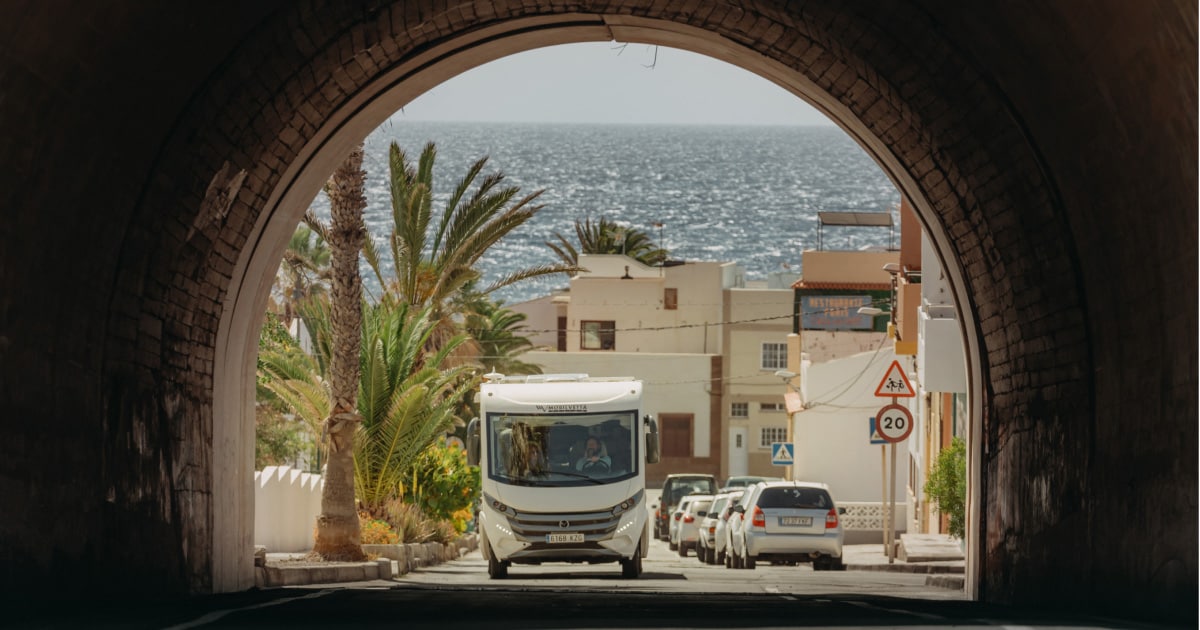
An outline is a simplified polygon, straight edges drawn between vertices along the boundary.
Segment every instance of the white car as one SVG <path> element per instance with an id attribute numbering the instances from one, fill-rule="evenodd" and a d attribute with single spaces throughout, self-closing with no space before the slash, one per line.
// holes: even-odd
<path id="1" fill-rule="evenodd" d="M 726 564 L 728 541 L 728 529 L 729 519 L 733 512 L 734 507 L 744 494 L 744 490 L 738 490 L 729 494 L 726 504 L 720 513 L 714 515 L 716 519 L 712 545 L 707 554 L 706 561 L 710 564 Z"/>
<path id="2" fill-rule="evenodd" d="M 697 548 L 700 533 L 699 528 L 700 524 L 706 517 L 713 500 L 713 495 L 690 495 L 692 500 L 688 502 L 682 513 L 676 532 L 677 550 L 680 557 L 687 557 L 688 550 Z"/>
<path id="3" fill-rule="evenodd" d="M 684 512 L 692 501 L 697 497 L 706 495 L 687 495 L 682 498 L 670 517 L 668 535 L 669 549 L 676 552 L 679 548 L 679 528 Z"/>
<path id="4" fill-rule="evenodd" d="M 839 518 L 846 510 L 837 507 L 827 485 L 814 482 L 785 481 L 757 483 L 733 509 L 737 517 L 736 530 L 731 530 L 732 567 L 754 569 L 758 560 L 786 563 L 811 562 L 814 570 L 842 570 L 843 532 Z"/>
<path id="5" fill-rule="evenodd" d="M 736 536 L 740 529 L 744 508 L 743 504 L 753 493 L 756 486 L 752 485 L 743 491 L 742 495 L 735 502 L 731 502 L 723 531 L 723 540 L 720 553 L 724 553 L 722 560 L 724 565 L 728 568 L 742 568 L 738 562 L 735 548 Z M 743 506 L 742 511 L 737 508 Z"/>
<path id="6" fill-rule="evenodd" d="M 705 517 L 699 521 L 695 550 L 698 560 L 706 564 L 715 564 L 715 538 L 717 525 L 723 512 L 729 505 L 731 493 L 723 493 L 715 495 Z"/>

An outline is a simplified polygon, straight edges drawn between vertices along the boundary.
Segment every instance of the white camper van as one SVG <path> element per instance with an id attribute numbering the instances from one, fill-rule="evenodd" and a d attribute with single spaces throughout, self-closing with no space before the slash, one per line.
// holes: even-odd
<path id="1" fill-rule="evenodd" d="M 642 411 L 642 382 L 631 377 L 590 377 L 585 374 L 511 376 L 488 374 L 479 389 L 479 417 L 468 426 L 468 458 L 481 467 L 483 496 L 476 521 L 491 579 L 504 579 L 511 564 L 540 564 L 546 562 L 620 562 L 624 578 L 639 577 L 650 540 L 645 490 L 646 463 L 658 462 L 658 436 L 655 422 Z"/>

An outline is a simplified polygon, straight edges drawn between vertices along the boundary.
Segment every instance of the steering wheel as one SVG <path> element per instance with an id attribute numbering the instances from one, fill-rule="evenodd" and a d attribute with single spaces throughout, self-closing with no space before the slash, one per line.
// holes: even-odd
<path id="1" fill-rule="evenodd" d="M 599 460 L 585 462 L 583 469 L 584 471 L 599 472 L 609 472 L 609 465 L 603 460 L 597 459 Z"/>

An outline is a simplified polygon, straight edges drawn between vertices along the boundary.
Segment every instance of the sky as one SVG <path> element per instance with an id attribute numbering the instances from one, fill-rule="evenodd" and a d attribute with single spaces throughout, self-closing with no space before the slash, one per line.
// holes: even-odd
<path id="1" fill-rule="evenodd" d="M 725 62 L 682 50 L 638 44 L 599 43 L 595 42 L 547 47 L 505 57 L 463 73 L 426 92 L 394 116 L 398 119 L 417 121 L 538 122 L 805 125 L 833 125 L 829 119 L 808 104 L 769 81 Z"/>

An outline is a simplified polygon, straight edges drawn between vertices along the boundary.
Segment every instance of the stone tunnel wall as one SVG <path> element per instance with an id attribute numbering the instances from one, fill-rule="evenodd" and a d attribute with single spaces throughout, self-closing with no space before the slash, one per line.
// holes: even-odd
<path id="1" fill-rule="evenodd" d="M 293 221 L 303 209 L 272 208 L 271 201 L 326 122 L 377 76 L 410 56 L 484 25 L 570 12 L 594 29 L 600 13 L 657 17 L 722 35 L 752 65 L 757 55 L 786 65 L 878 158 L 912 199 L 925 224 L 941 234 L 975 320 L 984 397 L 981 592 L 987 600 L 1103 609 L 1142 616 L 1168 616 L 1196 594 L 1196 26 L 1194 4 L 1105 2 L 1083 15 L 1066 6 L 1022 1 L 986 11 L 950 2 L 888 2 L 860 9 L 832 2 L 805 3 L 487 2 L 452 7 L 431 0 L 418 2 L 215 4 L 194 12 L 133 2 L 60 11 L 56 5 L 11 2 L 0 9 L 0 95 L 0 131 L 4 219 L 0 227 L 0 401 L 7 440 L 0 440 L 0 568 L 5 586 L 36 587 L 69 570 L 92 586 L 203 592 L 214 588 L 212 473 L 237 445 L 215 444 L 213 402 L 214 348 L 231 278 L 248 247 L 264 212 Z M 222 168 L 247 171 L 231 205 L 203 203 Z"/>

